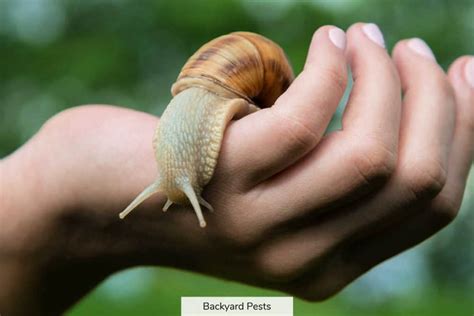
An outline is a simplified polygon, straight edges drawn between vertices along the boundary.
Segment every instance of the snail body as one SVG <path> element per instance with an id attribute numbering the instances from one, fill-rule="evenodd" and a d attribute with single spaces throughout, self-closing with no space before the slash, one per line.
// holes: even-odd
<path id="1" fill-rule="evenodd" d="M 153 140 L 153 144 L 160 174 L 157 180 L 140 193 L 124 211 L 119 214 L 122 219 L 142 202 L 154 193 L 161 192 L 169 198 L 163 208 L 164 212 L 174 203 L 184 205 L 191 204 L 197 216 L 201 227 L 206 226 L 200 205 L 212 210 L 212 206 L 201 197 L 202 190 L 212 177 L 217 161 L 225 129 L 231 119 L 237 119 L 257 110 L 261 107 L 269 107 L 287 89 L 293 78 L 293 72 L 283 51 L 277 44 L 255 33 L 243 32 L 236 32 L 216 38 L 203 46 L 191 56 L 182 69 L 171 90 L 173 97 L 163 114 Z"/>

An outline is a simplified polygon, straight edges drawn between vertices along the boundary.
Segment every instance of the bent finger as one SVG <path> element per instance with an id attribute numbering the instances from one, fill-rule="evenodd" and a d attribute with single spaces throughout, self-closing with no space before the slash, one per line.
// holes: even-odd
<path id="1" fill-rule="evenodd" d="M 349 28 L 347 53 L 352 72 L 354 83 L 348 103 L 343 115 L 342 125 L 344 134 L 355 142 L 360 143 L 369 139 L 379 144 L 395 157 L 397 152 L 401 114 L 401 94 L 400 81 L 397 70 L 385 47 L 382 33 L 375 24 L 357 23 Z"/>
<path id="2" fill-rule="evenodd" d="M 456 126 L 449 158 L 448 174 L 446 183 L 441 192 L 432 200 L 412 208 L 407 212 L 407 216 L 374 234 L 354 243 L 349 244 L 341 250 L 339 257 L 344 258 L 345 265 L 341 270 L 341 265 L 333 265 L 322 274 L 328 280 L 334 277 L 343 277 L 343 284 L 347 284 L 362 274 L 383 261 L 400 253 L 422 242 L 450 223 L 456 216 L 460 208 L 466 185 L 467 178 L 474 159 L 474 56 L 465 56 L 456 60 L 450 68 L 448 75 L 450 83 L 454 87 L 456 103 Z M 322 280 L 318 280 L 318 284 L 323 284 Z"/>
<path id="3" fill-rule="evenodd" d="M 280 96 L 273 107 L 264 109 L 235 122 L 227 129 L 221 155 L 229 158 L 228 169 L 245 178 L 243 183 L 250 184 L 255 184 L 271 176 L 287 167 L 313 149 L 321 138 L 345 90 L 347 73 L 345 55 L 344 57 L 345 36 L 343 31 L 333 26 L 324 26 L 316 31 L 313 37 L 304 69 L 295 80 L 284 94 Z"/>

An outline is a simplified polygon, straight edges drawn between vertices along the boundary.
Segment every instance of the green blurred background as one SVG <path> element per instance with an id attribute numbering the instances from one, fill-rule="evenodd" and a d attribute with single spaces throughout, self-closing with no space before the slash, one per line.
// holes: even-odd
<path id="1" fill-rule="evenodd" d="M 232 31 L 245 30 L 261 33 L 279 43 L 286 51 L 297 73 L 301 70 L 313 31 L 321 25 L 332 24 L 345 28 L 358 21 L 375 22 L 382 28 L 389 50 L 399 38 L 421 37 L 431 46 L 439 62 L 445 69 L 458 55 L 474 53 L 474 1 L 213 1 L 160 1 L 104 0 L 76 1 L 42 0 L 0 0 L 0 157 L 6 156 L 30 138 L 49 117 L 68 107 L 89 103 L 104 103 L 133 108 L 160 115 L 170 98 L 169 89 L 186 59 L 202 44 L 215 37 Z M 454 223 L 433 238 L 372 270 L 334 298 L 322 303 L 311 303 L 295 300 L 295 315 L 474 315 L 474 175 L 472 171 L 461 212 Z M 282 295 L 277 293 L 185 272 L 161 268 L 137 268 L 117 274 L 106 281 L 69 311 L 68 315 L 179 315 L 180 296 L 219 296 Z M 341 113 L 339 108 L 334 121 L 336 126 Z"/>

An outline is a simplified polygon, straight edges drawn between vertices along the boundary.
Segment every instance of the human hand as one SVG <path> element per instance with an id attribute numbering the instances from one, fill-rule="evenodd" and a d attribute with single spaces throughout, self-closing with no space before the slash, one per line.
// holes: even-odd
<path id="1" fill-rule="evenodd" d="M 2 171 L 10 180 L 8 187 L 23 189 L 9 197 L 6 203 L 16 209 L 38 209 L 44 212 L 25 212 L 0 219 L 9 225 L 2 236 L 14 233 L 14 227 L 33 225 L 36 230 L 9 248 L 19 253 L 26 243 L 33 249 L 32 253 L 56 268 L 47 270 L 48 277 L 59 294 L 69 272 L 74 268 L 77 288 L 75 300 L 112 271 L 139 264 L 169 265 L 283 291 L 311 300 L 320 300 L 334 294 L 370 268 L 431 236 L 454 218 L 459 207 L 473 155 L 474 125 L 473 87 L 469 86 L 465 70 L 472 57 L 463 57 L 455 61 L 446 76 L 434 60 L 413 51 L 409 46 L 416 42 L 402 41 L 396 45 L 392 60 L 384 48 L 370 40 L 363 31 L 364 24 L 356 24 L 347 31 L 347 50 L 343 51 L 331 42 L 328 35 L 332 27 L 321 27 L 314 35 L 305 68 L 285 94 L 280 97 L 272 108 L 262 110 L 230 124 L 226 131 L 216 173 L 202 195 L 215 207 L 215 213 L 205 213 L 208 226 L 201 230 L 190 208 L 173 206 L 167 214 L 159 212 L 166 197 L 158 195 L 147 201 L 125 221 L 118 220 L 118 212 L 157 175 L 151 142 L 157 119 L 150 115 L 113 107 L 93 106 L 75 108 L 57 115 L 26 145 L 2 163 Z M 343 130 L 323 135 L 344 91 L 347 79 L 346 64 L 351 66 L 354 78 L 353 91 L 343 117 Z M 32 178 L 27 184 L 11 170 L 24 170 Z M 47 225 L 39 225 L 31 218 L 40 214 Z M 26 192 L 35 197 L 29 201 L 19 197 Z"/>

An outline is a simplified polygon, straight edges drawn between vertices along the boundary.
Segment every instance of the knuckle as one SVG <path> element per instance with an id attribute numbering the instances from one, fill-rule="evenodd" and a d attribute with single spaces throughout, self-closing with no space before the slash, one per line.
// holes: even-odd
<path id="1" fill-rule="evenodd" d="M 298 153 L 309 149 L 314 147 L 318 142 L 320 137 L 314 132 L 312 127 L 306 125 L 306 123 L 302 121 L 302 119 L 281 114 L 275 111 L 271 112 L 279 118 L 275 121 L 281 122 L 280 125 L 281 128 L 275 129 L 281 132 L 281 140 L 288 140 L 289 144 L 288 145 L 292 151 Z"/>
<path id="2" fill-rule="evenodd" d="M 295 240 L 287 239 L 283 239 L 260 248 L 256 255 L 255 262 L 258 271 L 263 275 L 265 279 L 278 283 L 287 284 L 297 279 L 313 265 L 315 259 L 317 259 L 320 255 L 311 251 L 295 243 Z M 323 253 L 328 250 L 326 248 L 319 250 Z M 290 252 L 292 255 L 288 256 Z"/>
<path id="3" fill-rule="evenodd" d="M 300 286 L 294 291 L 294 295 L 304 300 L 312 302 L 318 302 L 326 300 L 332 297 L 341 291 L 344 287 L 348 285 L 349 281 L 344 279 L 341 275 L 344 275 L 344 272 L 340 275 L 336 275 L 332 274 L 317 280 L 304 284 L 307 286 Z"/>
<path id="4" fill-rule="evenodd" d="M 459 211 L 461 204 L 461 198 L 457 198 L 450 195 L 445 194 L 441 194 L 436 197 L 436 201 L 430 211 L 432 218 L 433 222 L 438 223 L 442 227 L 443 227 L 453 221 L 456 217 Z"/>
<path id="5" fill-rule="evenodd" d="M 272 282 L 283 283 L 288 283 L 298 278 L 305 269 L 304 264 L 300 263 L 297 259 L 293 258 L 294 262 L 290 262 L 287 260 L 285 260 L 286 253 L 281 252 L 277 255 L 269 255 L 264 251 L 263 254 L 258 257 L 256 261 L 257 270 L 260 271 L 264 278 Z"/>
<path id="6" fill-rule="evenodd" d="M 316 266 L 319 266 L 324 260 L 324 258 L 336 248 L 340 241 L 332 236 L 313 236 L 317 242 L 312 242 L 302 243 L 302 239 L 293 235 L 286 238 L 281 238 L 262 245 L 256 254 L 255 263 L 258 271 L 268 280 L 279 283 L 288 284 L 299 281 L 305 273 L 309 271 Z"/>
<path id="7" fill-rule="evenodd" d="M 414 194 L 417 199 L 433 196 L 439 193 L 445 185 L 447 176 L 446 170 L 441 163 L 434 159 L 425 159 L 405 164 L 407 167 L 403 168 L 402 175 L 402 182 L 407 189 Z"/>
<path id="8" fill-rule="evenodd" d="M 261 239 L 261 234 L 257 232 L 252 232 L 251 230 L 239 228 L 238 229 L 232 228 L 228 228 L 224 232 L 220 232 L 219 237 L 215 239 L 220 243 L 223 243 L 227 247 L 235 250 L 239 252 L 245 252 L 254 248 L 258 244 Z"/>
<path id="9" fill-rule="evenodd" d="M 393 151 L 389 149 L 379 141 L 375 140 L 369 140 L 364 142 L 364 144 L 360 144 L 354 149 L 353 158 L 353 164 L 359 173 L 367 182 L 371 183 L 377 180 L 386 180 L 392 175 L 395 170 L 397 161 L 396 160 L 396 155 Z"/>
<path id="10" fill-rule="evenodd" d="M 269 280 L 273 282 L 282 283 L 288 283 L 296 279 L 300 274 L 297 269 L 292 268 L 273 262 L 274 263 L 268 261 L 264 263 L 260 263 L 259 268 L 258 268 L 261 272 L 265 279 Z"/>
<path id="11" fill-rule="evenodd" d="M 228 218 L 226 222 L 221 225 L 212 238 L 212 241 L 221 244 L 225 247 L 233 249 L 237 252 L 246 252 L 254 249 L 263 239 L 265 235 L 265 231 L 262 227 L 258 227 L 250 223 L 246 223 L 243 218 L 233 220 L 232 218 Z"/>

